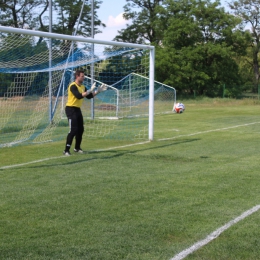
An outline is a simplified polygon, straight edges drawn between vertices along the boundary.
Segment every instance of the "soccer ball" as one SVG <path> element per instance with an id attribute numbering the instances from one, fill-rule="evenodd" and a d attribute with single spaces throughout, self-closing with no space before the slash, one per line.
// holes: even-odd
<path id="1" fill-rule="evenodd" d="M 176 113 L 183 113 L 185 109 L 185 105 L 182 103 L 176 103 L 174 106 L 173 112 L 174 111 Z"/>

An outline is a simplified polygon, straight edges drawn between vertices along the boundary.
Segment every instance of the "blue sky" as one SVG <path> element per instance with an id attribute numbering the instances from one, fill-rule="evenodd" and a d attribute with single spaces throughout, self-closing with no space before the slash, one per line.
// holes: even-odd
<path id="1" fill-rule="evenodd" d="M 98 16 L 101 21 L 106 24 L 106 28 L 101 29 L 102 33 L 100 34 L 96 34 L 95 37 L 96 39 L 105 40 L 111 41 L 117 35 L 117 31 L 121 29 L 126 28 L 127 21 L 124 20 L 122 16 L 123 12 L 123 7 L 127 2 L 124 0 L 118 0 L 114 1 L 108 0 L 103 0 L 103 2 L 100 7 L 98 11 Z"/>
<path id="2" fill-rule="evenodd" d="M 129 21 L 125 21 L 122 16 L 123 12 L 123 6 L 127 3 L 126 0 L 118 0 L 114 1 L 110 0 L 103 0 L 103 2 L 100 7 L 98 11 L 98 16 L 101 21 L 106 24 L 106 28 L 101 29 L 102 33 L 94 35 L 96 39 L 103 40 L 112 41 L 115 36 L 117 35 L 117 31 L 126 28 L 126 24 L 130 22 Z M 221 1 L 224 7 L 227 0 L 221 0 Z"/>

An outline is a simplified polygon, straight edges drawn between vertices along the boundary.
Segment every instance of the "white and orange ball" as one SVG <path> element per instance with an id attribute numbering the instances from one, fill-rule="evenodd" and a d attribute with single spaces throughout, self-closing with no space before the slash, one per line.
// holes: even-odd
<path id="1" fill-rule="evenodd" d="M 179 114 L 184 112 L 185 110 L 185 105 L 182 103 L 176 103 L 174 106 L 173 112 L 174 110 L 175 113 L 179 113 Z"/>

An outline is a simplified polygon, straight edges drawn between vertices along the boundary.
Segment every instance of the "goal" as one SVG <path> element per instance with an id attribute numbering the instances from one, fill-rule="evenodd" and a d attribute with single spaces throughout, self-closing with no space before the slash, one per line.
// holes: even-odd
<path id="1" fill-rule="evenodd" d="M 91 100 L 84 100 L 82 111 L 85 118 L 85 130 L 84 134 L 90 137 L 141 140 L 153 140 L 153 128 L 154 114 L 170 112 L 176 99 L 175 89 L 158 82 L 154 81 L 154 46 L 96 40 L 91 38 L 87 38 L 20 29 L 0 26 L 0 135 L 0 147 L 29 143 L 39 143 L 64 139 L 68 130 L 68 124 L 64 112 L 67 96 L 67 87 L 74 78 L 74 70 L 83 69 L 86 75 L 84 84 L 88 89 L 95 81 L 97 86 L 103 83 L 108 84 L 108 89 Z"/>
<path id="2" fill-rule="evenodd" d="M 146 106 L 148 105 L 149 97 L 149 78 L 139 74 L 132 72 L 109 86 L 108 91 L 102 93 L 95 98 L 99 105 L 95 106 L 95 119 L 119 119 L 144 116 L 149 114 L 147 109 L 140 109 L 141 105 Z M 159 114 L 172 113 L 174 105 L 176 102 L 176 89 L 154 80 L 154 115 Z M 85 118 L 91 118 L 91 107 L 86 108 Z M 91 78 L 85 75 L 85 81 L 89 85 L 91 85 Z M 104 83 L 95 78 L 94 82 L 98 84 Z M 63 95 L 63 103 L 65 105 L 66 95 Z M 84 102 L 85 106 L 90 103 Z M 66 118 L 65 112 L 63 117 Z"/>

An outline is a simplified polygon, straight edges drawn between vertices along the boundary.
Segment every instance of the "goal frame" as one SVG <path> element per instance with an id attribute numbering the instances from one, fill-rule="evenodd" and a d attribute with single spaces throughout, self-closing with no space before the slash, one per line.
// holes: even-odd
<path id="1" fill-rule="evenodd" d="M 10 27 L 0 26 L 0 32 L 22 34 L 41 37 L 45 37 L 53 39 L 58 39 L 72 41 L 78 41 L 86 43 L 110 45 L 115 46 L 135 48 L 144 49 L 149 50 L 149 118 L 148 135 L 148 140 L 152 141 L 154 137 L 154 83 L 155 51 L 155 47 L 150 45 L 139 44 L 127 43 L 123 42 L 109 41 L 99 40 L 92 38 L 85 38 L 80 36 L 76 36 L 66 35 L 54 33 L 38 31 L 34 30 L 22 29 Z"/>

